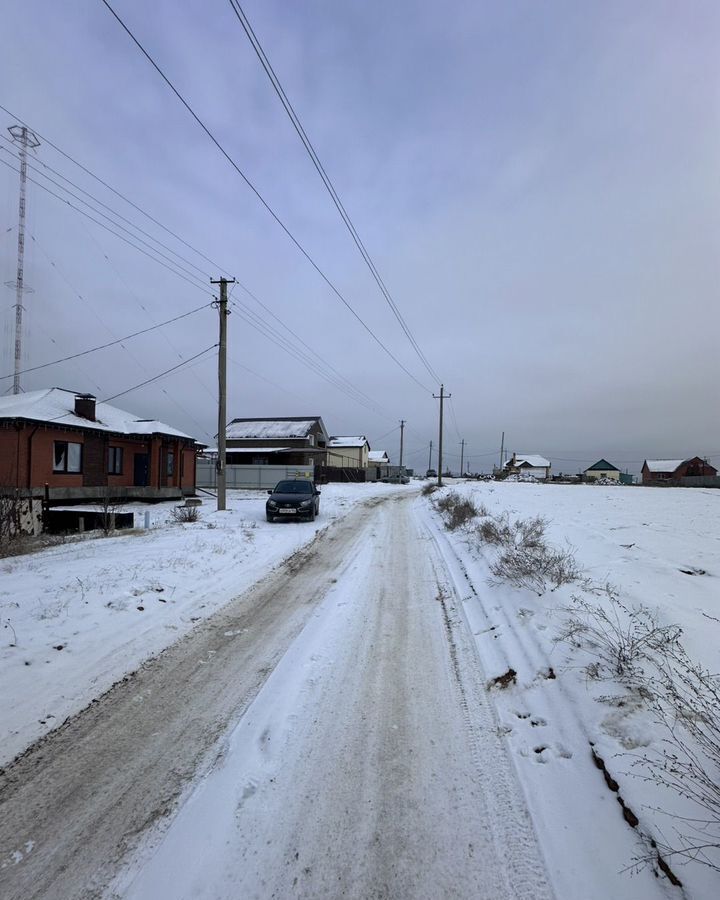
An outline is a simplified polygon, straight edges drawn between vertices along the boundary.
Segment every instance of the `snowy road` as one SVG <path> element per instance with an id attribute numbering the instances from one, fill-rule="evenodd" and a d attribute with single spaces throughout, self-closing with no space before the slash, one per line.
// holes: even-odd
<path id="1" fill-rule="evenodd" d="M 12 767 L 4 779 L 0 845 L 11 862 L 0 873 L 3 897 L 214 898 L 266 897 L 541 898 L 552 896 L 533 829 L 458 600 L 412 495 L 397 495 L 356 509 L 254 590 L 237 600 Z M 167 816 L 181 798 L 178 813 Z"/>

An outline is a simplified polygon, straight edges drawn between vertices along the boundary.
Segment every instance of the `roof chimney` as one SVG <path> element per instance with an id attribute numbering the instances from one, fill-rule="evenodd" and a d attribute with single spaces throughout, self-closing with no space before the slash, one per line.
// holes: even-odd
<path id="1" fill-rule="evenodd" d="M 75 415 L 92 421 L 96 420 L 95 411 L 96 413 L 96 397 L 90 394 L 75 394 Z"/>

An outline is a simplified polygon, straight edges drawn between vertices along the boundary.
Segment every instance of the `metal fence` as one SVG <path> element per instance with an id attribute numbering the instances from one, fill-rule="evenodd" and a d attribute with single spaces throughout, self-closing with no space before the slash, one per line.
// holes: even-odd
<path id="1" fill-rule="evenodd" d="M 226 487 L 242 489 L 269 489 L 274 487 L 277 482 L 284 479 L 303 478 L 313 479 L 313 466 L 236 465 L 226 465 Z M 204 459 L 197 459 L 196 482 L 198 488 L 217 488 L 217 472 L 214 460 Z"/>

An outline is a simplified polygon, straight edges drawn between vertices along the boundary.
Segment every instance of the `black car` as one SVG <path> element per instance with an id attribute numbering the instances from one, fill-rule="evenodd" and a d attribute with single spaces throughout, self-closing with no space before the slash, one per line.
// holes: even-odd
<path id="1" fill-rule="evenodd" d="M 305 518 L 309 521 L 314 521 L 315 517 L 319 512 L 319 503 L 320 491 L 316 489 L 315 482 L 305 479 L 279 481 L 273 490 L 268 491 L 269 497 L 266 503 L 266 516 L 268 522 L 272 522 L 276 518 Z"/>

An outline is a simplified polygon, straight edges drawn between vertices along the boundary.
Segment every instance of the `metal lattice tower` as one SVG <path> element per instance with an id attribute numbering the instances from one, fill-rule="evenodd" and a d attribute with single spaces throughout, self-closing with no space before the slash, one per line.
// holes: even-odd
<path id="1" fill-rule="evenodd" d="M 15 287 L 16 292 L 15 315 L 14 375 L 13 394 L 20 394 L 20 373 L 22 365 L 22 349 L 23 295 L 28 289 L 24 283 L 24 261 L 26 206 L 27 154 L 28 148 L 35 149 L 39 146 L 40 142 L 35 134 L 24 125 L 15 125 L 8 128 L 14 142 L 19 145 L 20 177 L 19 211 L 18 222 L 18 254 L 16 282 L 8 286 Z"/>

